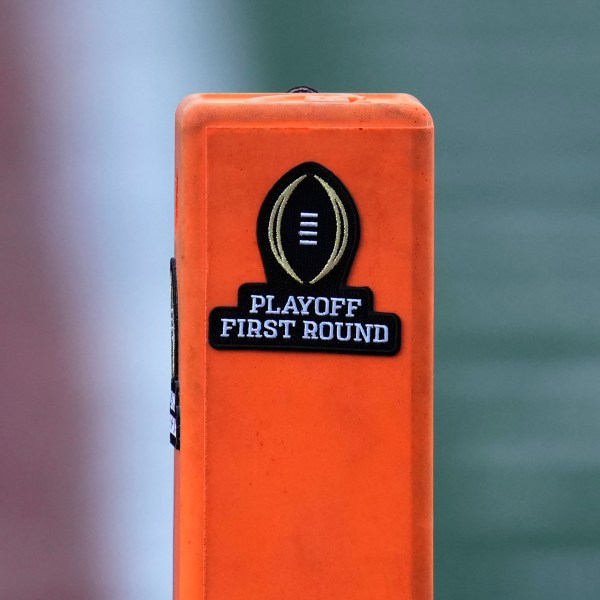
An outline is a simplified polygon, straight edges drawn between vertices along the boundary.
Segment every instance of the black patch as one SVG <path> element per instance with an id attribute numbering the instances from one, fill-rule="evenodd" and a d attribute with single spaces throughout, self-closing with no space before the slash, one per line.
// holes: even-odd
<path id="1" fill-rule="evenodd" d="M 176 449 L 180 449 L 180 413 L 179 390 L 179 382 L 178 373 L 179 369 L 178 326 L 178 302 L 177 291 L 176 262 L 173 257 L 170 262 L 171 298 L 171 387 L 170 410 L 170 439 L 171 443 Z"/>
<path id="2" fill-rule="evenodd" d="M 399 317 L 392 313 L 373 312 L 373 295 L 369 287 L 346 287 L 346 281 L 357 250 L 360 236 L 359 216 L 354 201 L 341 181 L 330 171 L 318 163 L 306 162 L 292 169 L 280 178 L 266 196 L 258 215 L 257 236 L 267 282 L 242 284 L 238 293 L 238 307 L 215 307 L 209 315 L 209 342 L 216 349 L 302 350 L 393 355 L 400 350 L 401 324 Z"/>

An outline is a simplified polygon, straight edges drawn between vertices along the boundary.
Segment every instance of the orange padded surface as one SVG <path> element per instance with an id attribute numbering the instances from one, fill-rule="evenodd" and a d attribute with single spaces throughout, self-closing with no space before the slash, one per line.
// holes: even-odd
<path id="1" fill-rule="evenodd" d="M 408 95 L 370 95 L 319 94 L 319 98 L 262 95 L 190 96 L 181 103 L 177 115 L 177 167 L 176 248 L 179 301 L 179 372 L 181 395 L 181 449 L 176 452 L 175 513 L 175 599 L 180 600 L 426 600 L 432 599 L 432 352 L 433 264 L 433 127 L 430 116 L 420 103 Z M 402 321 L 402 348 L 394 357 L 269 350 L 214 350 L 207 342 L 207 315 L 214 306 L 236 305 L 238 288 L 244 283 L 266 281 L 256 239 L 257 214 L 269 189 L 287 170 L 308 160 L 323 164 L 341 179 L 354 199 L 360 219 L 361 239 L 347 285 L 371 287 L 375 310 L 397 313 Z"/>

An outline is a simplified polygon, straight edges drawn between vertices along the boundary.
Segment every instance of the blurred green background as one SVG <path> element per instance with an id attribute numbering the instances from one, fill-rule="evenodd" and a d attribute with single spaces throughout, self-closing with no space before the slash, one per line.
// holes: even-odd
<path id="1" fill-rule="evenodd" d="M 4 450 L 0 455 L 0 475 L 6 483 L 0 544 L 0 596 L 14 600 L 79 598 L 117 600 L 163 600 L 171 596 L 172 449 L 168 446 L 169 328 L 168 260 L 172 253 L 173 113 L 183 95 L 203 91 L 281 91 L 303 83 L 324 91 L 413 93 L 430 109 L 436 124 L 436 600 L 597 600 L 600 596 L 600 8 L 599 0 L 407 1 L 174 0 L 0 1 L 3 51 L 3 222 L 4 294 L 0 308 L 6 345 Z M 23 364 L 39 366 L 26 372 L 36 378 L 30 394 L 21 377 Z M 34 452 L 36 440 L 54 439 Z M 52 406 L 54 422 L 41 418 Z M 63 337 L 44 329 L 51 322 Z M 36 498 L 23 510 L 23 498 Z"/>
<path id="2" fill-rule="evenodd" d="M 432 112 L 436 127 L 436 495 L 435 571 L 437 600 L 600 599 L 600 3 L 591 0 L 482 2 L 477 0 L 355 3 L 310 1 L 297 4 L 262 2 L 252 24 L 264 71 L 260 89 L 283 89 L 289 84 L 307 83 L 325 91 L 407 91 L 417 96 Z"/>

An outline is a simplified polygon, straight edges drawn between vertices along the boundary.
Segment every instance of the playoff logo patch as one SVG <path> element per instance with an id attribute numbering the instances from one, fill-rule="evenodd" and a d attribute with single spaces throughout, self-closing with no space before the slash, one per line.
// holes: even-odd
<path id="1" fill-rule="evenodd" d="M 242 284 L 238 292 L 238 306 L 213 308 L 209 317 L 209 343 L 216 349 L 297 350 L 392 355 L 400 350 L 401 323 L 397 314 L 373 312 L 373 292 L 367 287 L 346 287 L 346 281 L 357 250 L 360 237 L 359 216 L 352 197 L 337 176 L 318 163 L 308 162 L 296 166 L 280 178 L 266 196 L 259 213 L 257 225 L 257 236 L 267 282 Z"/>

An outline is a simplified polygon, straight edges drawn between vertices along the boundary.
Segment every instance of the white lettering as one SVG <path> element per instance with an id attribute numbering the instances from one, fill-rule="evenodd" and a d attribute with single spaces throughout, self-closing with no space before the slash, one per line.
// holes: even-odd
<path id="1" fill-rule="evenodd" d="M 277 337 L 277 321 L 270 319 L 264 322 L 264 327 L 263 334 L 265 338 L 273 338 Z"/>
<path id="2" fill-rule="evenodd" d="M 380 324 L 375 324 L 375 335 L 372 342 L 379 343 L 384 343 L 388 341 L 389 335 L 388 326 Z M 380 332 L 382 332 L 383 337 L 379 336 Z"/>
<path id="3" fill-rule="evenodd" d="M 334 328 L 333 323 L 328 321 L 324 321 L 319 324 L 319 333 L 320 339 L 325 340 L 329 340 L 333 339 L 334 335 Z M 327 334 L 326 332 L 327 329 Z"/>
<path id="4" fill-rule="evenodd" d="M 311 304 L 315 299 L 314 297 L 310 297 L 310 296 L 305 299 L 303 296 L 298 296 L 298 300 L 301 306 L 301 314 L 304 315 L 308 315 L 309 313 L 308 309 Z"/>
<path id="5" fill-rule="evenodd" d="M 338 311 L 346 304 L 346 300 L 342 298 L 335 297 L 331 297 L 331 309 L 330 316 L 338 316 Z"/>
<path id="6" fill-rule="evenodd" d="M 325 297 L 317 297 L 315 300 L 314 307 L 315 313 L 319 316 L 329 316 L 329 299 Z"/>
<path id="7" fill-rule="evenodd" d="M 349 323 L 335 322 L 336 330 L 336 339 L 340 341 L 349 341 L 352 336 L 352 329 L 353 323 Z M 345 325 L 346 329 L 346 333 L 345 336 L 342 336 L 342 329 Z"/>
<path id="8" fill-rule="evenodd" d="M 244 330 L 244 324 L 246 320 L 247 319 L 242 318 L 238 318 L 237 321 L 239 330 L 237 338 L 238 337 L 245 337 Z"/>
<path id="9" fill-rule="evenodd" d="M 266 314 L 280 314 L 281 310 L 280 306 L 275 310 L 273 310 L 273 306 L 272 306 L 274 298 L 274 296 L 272 295 L 268 295 L 266 296 L 267 300 L 267 307 Z"/>
<path id="10" fill-rule="evenodd" d="M 363 325 L 359 323 L 355 323 L 356 333 L 354 341 L 358 342 L 362 341 L 361 336 L 366 343 L 370 342 L 371 334 L 371 329 L 373 328 L 373 324 L 367 324 Z"/>
<path id="11" fill-rule="evenodd" d="M 253 314 L 258 313 L 258 308 L 264 307 L 266 303 L 266 298 L 262 295 L 251 295 L 251 302 L 252 306 L 249 312 Z"/>
<path id="12" fill-rule="evenodd" d="M 347 317 L 354 317 L 355 315 L 356 310 L 362 305 L 362 299 L 350 298 L 346 300 L 348 306 L 346 314 Z"/>
<path id="13" fill-rule="evenodd" d="M 236 322 L 236 320 L 231 318 L 223 318 L 221 319 L 222 323 L 222 332 L 220 336 L 221 337 L 229 337 L 229 332 L 234 326 Z"/>
<path id="14" fill-rule="evenodd" d="M 299 314 L 298 308 L 297 308 L 295 296 L 293 296 L 289 295 L 285 305 L 282 311 L 280 312 L 283 314 L 289 314 L 291 313 L 296 315 Z"/>
<path id="15" fill-rule="evenodd" d="M 284 333 L 283 338 L 289 339 L 291 337 L 290 332 L 290 327 L 296 325 L 296 321 L 294 320 L 279 320 L 279 325 L 280 327 L 284 326 Z"/>
<path id="16" fill-rule="evenodd" d="M 317 323 L 314 321 L 310 321 L 304 320 L 304 330 L 303 339 L 317 339 Z"/>
<path id="17" fill-rule="evenodd" d="M 247 333 L 246 337 L 254 337 L 258 338 L 262 337 L 261 332 L 262 324 L 260 320 L 256 319 L 248 319 L 247 323 L 248 327 Z"/>

